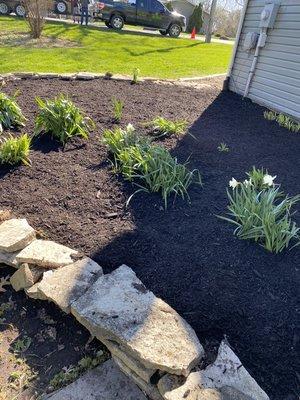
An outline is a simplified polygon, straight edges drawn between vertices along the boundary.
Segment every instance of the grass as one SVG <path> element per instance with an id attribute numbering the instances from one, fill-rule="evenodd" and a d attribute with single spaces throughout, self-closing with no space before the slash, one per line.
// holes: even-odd
<path id="1" fill-rule="evenodd" d="M 50 45 L 42 47 L 27 47 L 11 41 L 8 45 L 0 41 L 0 73 L 19 72 L 23 71 L 30 72 L 43 72 L 66 73 L 81 71 L 88 71 L 98 73 L 109 72 L 130 75 L 135 68 L 140 68 L 140 76 L 149 76 L 163 78 L 175 78 L 207 75 L 212 74 L 225 73 L 229 62 L 232 46 L 217 43 L 207 44 L 200 41 L 192 41 L 188 39 L 171 39 L 171 38 L 132 32 L 116 32 L 89 27 L 89 28 L 63 23 L 46 22 L 44 37 L 52 37 L 54 45 L 56 40 L 69 42 L 67 47 L 55 47 Z M 4 37 L 9 34 L 20 33 L 26 34 L 28 30 L 24 21 L 12 17 L 2 16 L 0 20 L 0 36 Z M 73 47 L 69 44 L 73 42 Z"/>

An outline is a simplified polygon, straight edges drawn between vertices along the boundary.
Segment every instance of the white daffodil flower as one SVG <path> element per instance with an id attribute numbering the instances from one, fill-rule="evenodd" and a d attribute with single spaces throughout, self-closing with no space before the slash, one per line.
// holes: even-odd
<path id="1" fill-rule="evenodd" d="M 263 184 L 270 186 L 273 186 L 274 184 L 273 180 L 274 181 L 276 177 L 277 176 L 272 176 L 268 174 L 266 174 L 263 178 Z"/>
<path id="2" fill-rule="evenodd" d="M 135 130 L 134 126 L 130 123 L 129 123 L 126 128 L 126 131 L 130 133 L 135 131 Z"/>
<path id="3" fill-rule="evenodd" d="M 236 179 L 232 177 L 232 178 L 229 182 L 229 187 L 233 188 L 233 189 L 237 187 L 239 184 L 239 183 Z"/>
<path id="4" fill-rule="evenodd" d="M 251 183 L 251 179 L 247 180 L 243 180 L 245 181 L 243 183 L 246 187 L 251 186 L 252 182 Z"/>

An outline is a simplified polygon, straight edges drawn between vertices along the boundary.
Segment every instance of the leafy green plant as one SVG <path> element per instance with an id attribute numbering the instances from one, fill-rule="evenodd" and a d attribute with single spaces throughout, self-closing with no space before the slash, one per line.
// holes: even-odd
<path id="1" fill-rule="evenodd" d="M 114 156 L 114 160 L 115 170 L 122 173 L 125 179 L 130 181 L 134 181 L 138 188 L 129 199 L 127 203 L 131 200 L 132 196 L 141 191 L 152 192 L 160 192 L 164 200 L 165 207 L 167 207 L 168 198 L 172 194 L 181 196 L 183 198 L 189 197 L 188 192 L 189 187 L 193 182 L 201 183 L 201 177 L 198 170 L 189 171 L 186 164 L 179 163 L 175 157 L 172 157 L 168 150 L 161 146 L 153 145 L 147 140 L 142 138 L 137 135 L 132 126 L 127 130 L 116 129 L 115 131 L 108 131 L 104 132 L 104 141 Z"/>
<path id="2" fill-rule="evenodd" d="M 124 104 L 120 99 L 116 99 L 114 98 L 112 99 L 113 109 L 114 120 L 116 123 L 120 123 L 122 116 L 123 112 Z"/>
<path id="3" fill-rule="evenodd" d="M 149 125 L 152 127 L 152 131 L 155 136 L 159 138 L 164 137 L 169 137 L 173 135 L 178 136 L 183 135 L 187 127 L 187 121 L 183 120 L 178 120 L 174 121 L 166 119 L 158 116 L 153 119 Z"/>
<path id="4" fill-rule="evenodd" d="M 10 97 L 5 94 L 0 92 L 0 134 L 5 129 L 16 128 L 22 126 L 24 126 L 25 118 L 19 106 L 16 101 L 17 92 L 13 97 Z"/>
<path id="5" fill-rule="evenodd" d="M 229 217 L 219 217 L 237 226 L 233 234 L 242 239 L 250 239 L 259 243 L 270 252 L 278 253 L 289 247 L 292 242 L 295 242 L 294 246 L 300 244 L 300 229 L 291 218 L 291 209 L 293 205 L 300 201 L 300 195 L 292 197 L 287 196 L 280 192 L 280 186 L 275 187 L 273 181 L 275 178 L 261 170 L 254 169 L 248 175 L 249 179 L 242 182 L 237 182 L 234 178 L 229 182 L 232 188 L 232 192 L 227 191 L 229 202 Z"/>
<path id="6" fill-rule="evenodd" d="M 277 113 L 271 110 L 264 112 L 264 118 L 268 120 L 274 121 L 275 120 L 280 126 L 284 127 L 290 131 L 296 133 L 300 132 L 300 123 L 294 120 L 290 117 L 286 115 L 281 113 Z"/>
<path id="7" fill-rule="evenodd" d="M 229 148 L 226 143 L 222 142 L 221 142 L 217 148 L 219 152 L 229 152 L 230 149 Z"/>
<path id="8" fill-rule="evenodd" d="M 14 137 L 11 135 L 2 139 L 0 142 L 0 163 L 3 164 L 16 165 L 22 163 L 26 165 L 30 165 L 29 152 L 30 154 L 31 139 L 26 133 L 18 137 Z"/>
<path id="9" fill-rule="evenodd" d="M 139 80 L 140 69 L 139 68 L 135 68 L 133 71 L 133 75 L 132 82 L 130 83 L 134 84 L 137 84 Z"/>
<path id="10" fill-rule="evenodd" d="M 89 133 L 95 126 L 94 122 L 89 118 L 83 116 L 79 108 L 70 100 L 62 95 L 52 100 L 43 101 L 40 97 L 35 99 L 39 107 L 39 113 L 36 119 L 35 131 L 35 135 L 39 135 L 43 133 L 49 134 L 64 145 L 67 141 L 75 136 L 78 136 L 88 140 Z"/>

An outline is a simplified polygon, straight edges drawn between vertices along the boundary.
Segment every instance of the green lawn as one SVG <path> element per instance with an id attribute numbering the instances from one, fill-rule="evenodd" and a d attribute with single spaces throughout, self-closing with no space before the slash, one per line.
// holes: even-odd
<path id="1" fill-rule="evenodd" d="M 109 72 L 131 75 L 134 68 L 139 68 L 142 76 L 169 78 L 200 76 L 227 72 L 226 71 L 233 46 L 215 43 L 207 44 L 200 41 L 192 41 L 188 39 L 174 39 L 159 36 L 125 32 L 117 32 L 92 28 L 87 28 L 71 24 L 47 22 L 44 33 L 48 41 L 53 40 L 55 47 L 48 43 L 45 47 L 32 46 L 31 42 L 24 41 L 24 34 L 27 30 L 25 22 L 12 17 L 0 17 L 0 73 L 24 71 L 29 72 L 55 72 L 62 73 L 83 71 L 98 72 Z M 67 47 L 63 46 L 65 41 Z"/>

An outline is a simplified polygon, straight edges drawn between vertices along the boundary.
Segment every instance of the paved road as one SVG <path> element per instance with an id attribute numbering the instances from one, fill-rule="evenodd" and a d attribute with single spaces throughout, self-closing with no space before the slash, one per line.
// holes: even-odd
<path id="1" fill-rule="evenodd" d="M 145 28 L 133 26 L 127 26 L 121 31 L 128 32 L 134 32 L 139 33 L 145 35 L 160 35 L 159 31 L 151 28 Z M 72 24 L 74 22 L 70 19 L 58 18 L 54 18 L 50 17 L 45 19 L 51 21 L 68 23 Z M 90 26 L 96 27 L 100 30 L 107 30 L 110 28 L 108 28 L 101 22 L 90 22 Z M 212 42 L 226 44 L 231 45 L 235 44 L 233 40 L 221 40 L 216 38 L 212 38 Z M 204 35 L 196 35 L 196 40 L 204 41 L 205 39 Z M 186 33 L 182 33 L 179 38 L 188 38 L 191 36 L 190 35 Z"/>

